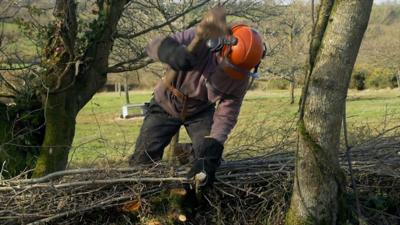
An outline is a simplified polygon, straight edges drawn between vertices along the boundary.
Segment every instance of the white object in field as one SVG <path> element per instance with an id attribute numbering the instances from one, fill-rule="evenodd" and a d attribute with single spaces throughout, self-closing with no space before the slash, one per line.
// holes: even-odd
<path id="1" fill-rule="evenodd" d="M 129 117 L 139 116 L 143 116 L 145 113 L 145 104 L 129 104 L 122 106 L 122 112 L 121 117 L 125 119 Z"/>

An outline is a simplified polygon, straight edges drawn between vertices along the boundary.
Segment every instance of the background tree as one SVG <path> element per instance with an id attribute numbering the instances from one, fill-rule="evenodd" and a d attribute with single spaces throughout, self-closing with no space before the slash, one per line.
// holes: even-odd
<path id="1" fill-rule="evenodd" d="M 275 46 L 274 52 L 269 59 L 265 70 L 263 70 L 268 79 L 283 79 L 289 82 L 290 100 L 290 104 L 294 104 L 294 90 L 299 80 L 298 74 L 304 74 L 304 63 L 306 59 L 306 51 L 307 35 L 311 29 L 311 12 L 310 8 L 306 3 L 298 1 L 294 1 L 286 7 L 278 18 L 274 21 L 269 22 L 264 25 L 267 26 L 267 33 L 273 34 L 272 45 Z"/>
<path id="2" fill-rule="evenodd" d="M 373 1 L 357 0 L 342 1 L 326 0 L 321 2 L 316 23 L 313 30 L 310 51 L 309 70 L 302 96 L 298 126 L 298 133 L 299 137 L 296 158 L 296 168 L 290 208 L 287 214 L 286 224 L 337 224 L 339 209 L 344 206 L 339 205 L 342 197 L 344 177 L 338 162 L 338 156 L 341 125 L 347 92 L 351 74 L 365 30 L 367 26 Z"/>
<path id="3" fill-rule="evenodd" d="M 97 17 L 90 25 L 89 30 L 80 44 L 78 37 L 77 5 L 75 1 L 57 0 L 55 4 L 53 16 L 57 19 L 49 30 L 45 52 L 45 61 L 41 63 L 45 69 L 42 75 L 48 93 L 43 96 L 46 121 L 45 136 L 34 173 L 36 177 L 65 168 L 68 160 L 68 154 L 75 132 L 75 120 L 79 111 L 105 83 L 108 66 L 108 57 L 111 52 L 117 25 L 125 5 L 130 1 L 97 1 L 98 13 Z"/>

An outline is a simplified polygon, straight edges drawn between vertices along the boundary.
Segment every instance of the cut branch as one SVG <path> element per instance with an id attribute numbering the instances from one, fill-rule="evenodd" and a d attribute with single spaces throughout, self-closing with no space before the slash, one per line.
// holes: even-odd
<path id="1" fill-rule="evenodd" d="M 0 181 L 0 220 L 11 223 L 31 223 L 50 222 L 60 224 L 67 224 L 89 222 L 92 216 L 101 214 L 96 223 L 108 223 L 124 205 L 134 200 L 141 199 L 143 206 L 140 212 L 142 217 L 151 217 L 155 211 L 148 211 L 156 199 L 161 198 L 163 191 L 191 184 L 192 180 L 185 179 L 186 167 L 172 169 L 165 164 L 161 163 L 150 167 L 113 168 L 105 169 L 79 169 L 57 172 L 42 178 L 30 180 L 22 180 L 14 179 Z M 223 162 L 217 172 L 217 179 L 214 190 L 209 190 L 204 193 L 208 199 L 200 210 L 204 224 L 218 217 L 216 209 L 223 215 L 220 219 L 226 224 L 259 224 L 263 221 L 269 221 L 269 225 L 282 223 L 288 204 L 287 196 L 290 194 L 294 168 L 294 155 L 290 152 L 276 152 L 260 157 L 254 157 L 240 160 Z M 360 204 L 364 206 L 372 194 L 386 193 L 396 199 L 399 195 L 390 195 L 400 191 L 400 161 L 397 156 L 400 145 L 400 139 L 380 137 L 358 146 L 354 146 L 351 153 L 354 178 L 358 185 Z M 376 218 L 368 214 L 362 215 L 370 221 L 384 217 L 389 221 L 395 221 L 396 217 L 388 212 L 378 210 Z M 340 164 L 350 178 L 345 152 L 340 155 Z M 354 202 L 348 202 L 349 206 L 353 211 L 356 207 Z"/>

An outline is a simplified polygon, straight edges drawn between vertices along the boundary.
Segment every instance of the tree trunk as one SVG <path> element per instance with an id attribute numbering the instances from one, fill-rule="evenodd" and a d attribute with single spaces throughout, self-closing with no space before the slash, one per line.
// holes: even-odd
<path id="1" fill-rule="evenodd" d="M 396 79 L 397 77 L 397 81 L 398 89 L 400 89 L 400 68 L 397 72 Z"/>
<path id="2" fill-rule="evenodd" d="M 40 152 L 40 156 L 37 162 L 33 176 L 34 177 L 39 177 L 52 172 L 62 170 L 66 168 L 68 160 L 68 155 L 70 147 L 73 141 L 75 130 L 75 125 L 76 111 L 71 104 L 65 104 L 69 102 L 67 99 L 69 95 L 65 93 L 55 95 L 51 95 L 48 97 L 45 115 L 46 121 L 45 137 Z"/>
<path id="3" fill-rule="evenodd" d="M 367 26 L 373 0 L 337 0 L 335 1 L 322 1 L 316 25 L 313 31 L 313 38 L 310 47 L 310 67 L 305 87 L 303 91 L 298 129 L 299 139 L 298 149 L 296 153 L 296 166 L 293 192 L 290 206 L 286 220 L 286 225 L 319 224 L 327 224 L 334 225 L 338 223 L 338 215 L 341 208 L 340 202 L 342 198 L 341 193 L 344 180 L 338 161 L 339 142 L 342 116 L 351 74 L 363 35 Z"/>
<path id="4" fill-rule="evenodd" d="M 293 76 L 293 80 L 290 81 L 290 104 L 293 104 L 295 100 L 294 92 L 295 86 L 295 82 L 294 78 L 295 79 L 293 75 L 292 78 Z"/>
<path id="5" fill-rule="evenodd" d="M 293 104 L 294 102 L 294 97 L 295 79 L 296 81 L 295 76 L 294 69 L 292 68 L 290 68 L 290 88 L 289 86 L 290 92 L 290 104 Z M 294 26 L 289 27 L 291 28 L 289 34 L 289 51 L 290 55 L 294 55 L 294 50 L 293 52 L 294 46 Z"/>
<path id="6" fill-rule="evenodd" d="M 99 8 L 98 18 L 93 23 L 91 35 L 87 35 L 87 45 L 82 56 L 77 56 L 79 51 L 75 49 L 76 43 L 77 26 L 76 5 L 75 1 L 57 0 L 55 4 L 54 16 L 59 20 L 55 22 L 54 29 L 54 33 L 50 35 L 46 51 L 47 64 L 45 64 L 48 72 L 44 77 L 46 84 L 49 88 L 49 94 L 44 96 L 43 104 L 45 108 L 46 122 L 45 137 L 34 173 L 35 177 L 43 176 L 49 173 L 65 169 L 68 161 L 68 155 L 73 139 L 75 131 L 75 123 L 77 114 L 101 87 L 105 84 L 106 80 L 108 64 L 108 58 L 110 54 L 114 39 L 112 38 L 116 31 L 116 27 L 125 5 L 129 0 L 113 1 L 97 1 Z"/>
<path id="7" fill-rule="evenodd" d="M 125 94 L 126 104 L 130 104 L 129 93 L 128 79 L 128 75 L 126 73 L 124 76 L 125 80 L 124 83 L 124 88 Z"/>

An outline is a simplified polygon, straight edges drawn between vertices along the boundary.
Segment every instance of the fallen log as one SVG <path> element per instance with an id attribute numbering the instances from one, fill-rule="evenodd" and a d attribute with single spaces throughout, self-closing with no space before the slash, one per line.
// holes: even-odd
<path id="1" fill-rule="evenodd" d="M 163 224 L 162 221 L 170 220 L 173 198 L 165 191 L 194 185 L 193 181 L 185 178 L 188 167 L 173 168 L 162 162 L 149 167 L 115 168 L 98 169 L 94 168 L 69 170 L 57 172 L 38 179 L 22 179 L 23 175 L 9 180 L 0 180 L 0 224 L 108 224 L 112 223 L 123 224 Z M 214 188 L 204 191 L 194 206 L 187 206 L 189 218 L 183 218 L 187 224 L 282 224 L 290 196 L 294 172 L 294 154 L 290 152 L 271 152 L 264 155 L 245 159 L 224 161 L 218 171 Z M 385 224 L 380 221 L 387 221 L 387 224 L 399 224 L 400 218 L 400 139 L 396 138 L 378 138 L 351 149 L 351 153 L 353 173 L 362 209 L 363 216 L 369 224 Z M 350 214 L 355 214 L 353 188 L 347 184 L 347 205 Z M 345 155 L 340 153 L 340 163 L 348 178 L 351 178 Z"/>

